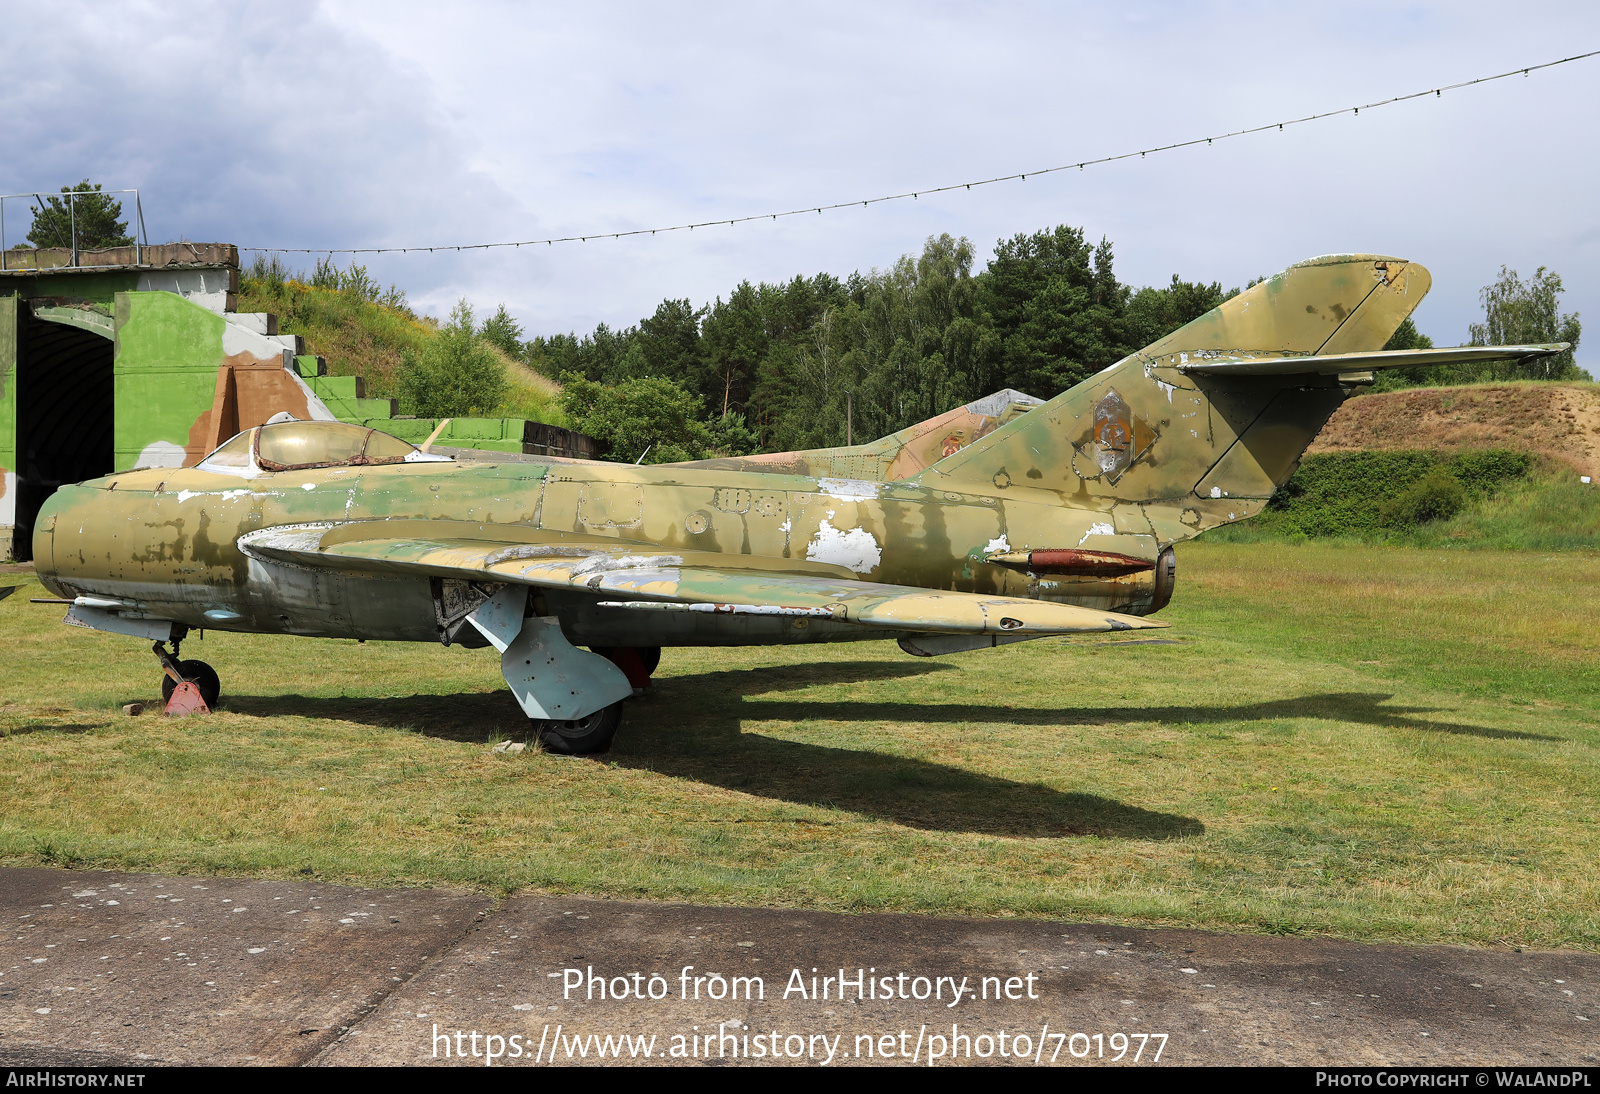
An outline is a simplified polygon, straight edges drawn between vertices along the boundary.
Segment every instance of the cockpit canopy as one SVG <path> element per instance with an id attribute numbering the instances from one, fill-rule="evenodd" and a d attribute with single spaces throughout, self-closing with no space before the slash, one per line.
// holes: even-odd
<path id="1" fill-rule="evenodd" d="M 235 474 L 258 470 L 272 472 L 346 466 L 364 466 L 414 462 L 448 461 L 448 457 L 426 453 L 411 444 L 373 428 L 340 422 L 314 421 L 291 421 L 265 424 L 243 432 L 223 444 L 198 465 L 200 469 Z"/>

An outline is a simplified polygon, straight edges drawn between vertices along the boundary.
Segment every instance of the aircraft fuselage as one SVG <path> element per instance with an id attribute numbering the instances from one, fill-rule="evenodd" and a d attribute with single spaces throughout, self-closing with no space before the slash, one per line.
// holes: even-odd
<path id="1" fill-rule="evenodd" d="M 168 620 L 195 628 L 383 640 L 438 641 L 438 581 L 408 575 L 344 573 L 253 556 L 237 542 L 251 532 L 290 525 L 376 519 L 471 522 L 512 543 L 531 533 L 561 533 L 640 544 L 641 550 L 718 552 L 773 570 L 792 562 L 834 567 L 840 576 L 924 588 L 1034 598 L 1141 616 L 1161 607 L 1153 569 L 1113 576 L 1041 575 L 984 560 L 1007 552 L 1091 548 L 1155 562 L 1159 547 L 1153 534 L 1120 534 L 1108 506 L 1077 507 L 1054 491 L 1010 489 L 1005 498 L 892 483 L 610 464 L 464 461 L 227 474 L 196 468 L 139 470 L 60 489 L 41 512 L 33 548 L 40 578 L 59 597 L 100 596 L 135 605 L 122 615 Z M 552 589 L 542 594 L 573 642 L 593 644 L 730 644 L 882 637 L 881 633 L 825 620 L 700 616 L 651 617 L 595 610 L 599 595 Z"/>

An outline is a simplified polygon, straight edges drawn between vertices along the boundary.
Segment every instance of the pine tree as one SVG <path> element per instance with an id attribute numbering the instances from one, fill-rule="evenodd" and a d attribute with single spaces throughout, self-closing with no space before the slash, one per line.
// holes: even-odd
<path id="1" fill-rule="evenodd" d="M 73 247 L 74 229 L 78 249 L 91 249 L 131 246 L 135 238 L 127 232 L 128 224 L 121 217 L 121 202 L 101 192 L 101 184 L 84 180 L 74 187 L 61 187 L 61 193 L 76 195 L 68 200 L 52 196 L 35 207 L 31 229 L 26 238 L 36 247 Z"/>

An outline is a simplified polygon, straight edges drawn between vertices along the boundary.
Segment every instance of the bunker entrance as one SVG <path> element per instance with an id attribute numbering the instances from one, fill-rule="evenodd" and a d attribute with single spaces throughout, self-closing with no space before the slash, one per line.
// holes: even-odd
<path id="1" fill-rule="evenodd" d="M 31 560 L 34 525 L 40 507 L 59 486 L 101 476 L 113 471 L 114 400 L 113 395 L 113 342 L 103 334 L 37 318 L 23 308 L 18 318 L 16 386 L 17 484 L 13 558 Z"/>

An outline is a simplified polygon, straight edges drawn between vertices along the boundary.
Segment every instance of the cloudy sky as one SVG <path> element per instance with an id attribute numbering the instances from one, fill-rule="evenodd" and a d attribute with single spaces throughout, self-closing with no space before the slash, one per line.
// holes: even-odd
<path id="1" fill-rule="evenodd" d="M 149 236 L 281 247 L 435 246 L 634 230 L 841 202 L 1038 169 L 1363 103 L 1600 49 L 1600 6 L 1581 3 L 1151 3 L 413 3 L 407 2 L 57 3 L 6 7 L 0 94 L 0 192 L 52 189 L 83 178 L 142 190 Z M 372 257 L 368 269 L 435 315 L 463 296 L 483 307 L 506 302 L 530 335 L 634 323 L 668 295 L 705 303 L 739 283 L 884 267 L 939 232 L 969 237 L 985 260 L 997 239 L 1066 223 L 1113 242 L 1120 278 L 1135 285 L 1165 283 L 1172 274 L 1235 285 L 1319 253 L 1369 250 L 1423 261 L 1436 281 L 1417 323 L 1443 345 L 1464 341 L 1483 287 L 1501 268 L 1557 270 L 1600 347 L 1600 203 L 1595 200 L 1600 57 L 1431 98 L 1136 160 L 853 210 L 615 241 Z M 7 202 L 8 237 L 24 214 Z"/>

